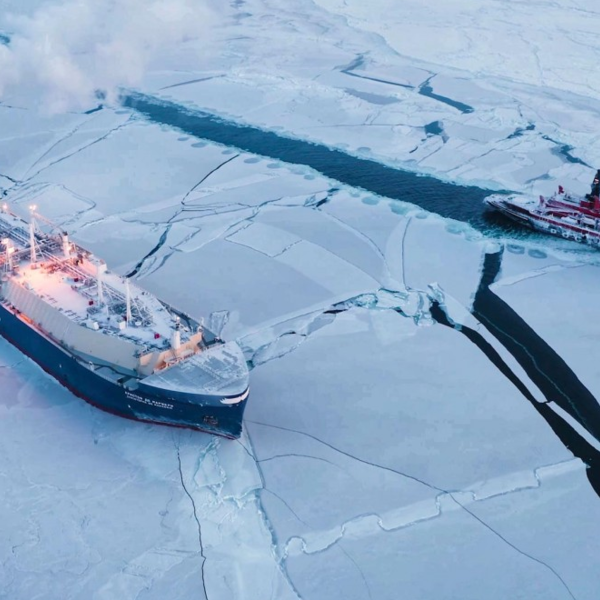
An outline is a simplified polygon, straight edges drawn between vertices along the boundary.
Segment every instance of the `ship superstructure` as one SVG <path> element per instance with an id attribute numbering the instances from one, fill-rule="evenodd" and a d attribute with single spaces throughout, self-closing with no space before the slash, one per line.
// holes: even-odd
<path id="1" fill-rule="evenodd" d="M 485 199 L 487 205 L 500 212 L 512 220 L 542 232 L 583 243 L 589 244 L 595 247 L 600 247 L 600 170 L 598 170 L 592 183 L 590 193 L 583 196 L 578 196 L 566 192 L 562 186 L 558 186 L 557 192 L 548 197 L 540 196 L 536 199 L 527 196 L 494 194 Z"/>
<path id="2" fill-rule="evenodd" d="M 206 430 L 230 437 L 237 437 L 241 432 L 242 417 L 248 395 L 248 370 L 241 350 L 235 342 L 224 343 L 197 321 L 107 269 L 106 263 L 70 239 L 65 232 L 57 231 L 53 224 L 37 213 L 35 205 L 30 207 L 30 221 L 26 222 L 3 206 L 0 215 L 0 270 L 2 274 L 0 289 L 0 333 L 76 394 L 99 407 L 126 417 Z"/>

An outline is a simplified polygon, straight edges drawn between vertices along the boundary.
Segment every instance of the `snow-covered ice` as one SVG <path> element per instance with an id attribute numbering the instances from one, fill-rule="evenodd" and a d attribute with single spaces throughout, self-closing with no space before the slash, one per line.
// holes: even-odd
<path id="1" fill-rule="evenodd" d="M 0 599 L 286 599 L 506 598 L 595 600 L 600 581 L 595 562 L 599 550 L 600 478 L 596 305 L 600 261 L 596 252 L 560 240 L 480 231 L 409 204 L 339 183 L 304 165 L 278 161 L 276 146 L 259 156 L 233 145 L 215 144 L 176 127 L 182 114 L 197 111 L 458 183 L 544 193 L 560 182 L 582 192 L 600 156 L 595 146 L 600 90 L 594 76 L 599 13 L 584 0 L 561 0 L 550 5 L 453 0 L 433 9 L 425 3 L 345 0 L 241 0 L 223 6 L 212 3 L 210 41 L 186 27 L 184 40 L 170 34 L 149 56 L 135 85 L 148 99 L 173 102 L 172 125 L 155 123 L 137 111 L 114 105 L 47 113 L 51 85 L 33 77 L 27 86 L 7 82 L 0 103 L 0 190 L 13 209 L 25 213 L 31 201 L 119 272 L 240 343 L 251 369 L 251 393 L 241 440 L 227 441 L 205 434 L 130 422 L 98 411 L 72 395 L 6 342 L 0 339 Z M 12 38 L 29 35 L 20 21 L 0 13 L 0 64 L 10 56 Z M 9 1 L 5 11 L 34 13 L 43 3 Z M 131 79 L 110 78 L 97 84 L 131 85 Z"/>

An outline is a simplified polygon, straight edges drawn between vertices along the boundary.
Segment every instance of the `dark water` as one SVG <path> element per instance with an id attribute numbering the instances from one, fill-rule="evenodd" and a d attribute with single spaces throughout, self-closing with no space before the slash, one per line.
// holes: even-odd
<path id="1" fill-rule="evenodd" d="M 341 150 L 303 140 L 286 137 L 277 133 L 228 121 L 206 112 L 136 93 L 121 98 L 123 105 L 135 110 L 154 122 L 176 128 L 189 135 L 295 165 L 305 165 L 340 183 L 385 197 L 407 202 L 444 217 L 467 223 L 487 236 L 517 242 L 526 240 L 544 243 L 549 237 L 523 228 L 494 211 L 486 209 L 483 200 L 492 191 L 473 186 L 464 186 L 442 181 L 436 178 L 385 165 L 371 159 L 354 156 Z M 573 252 L 589 254 L 590 250 L 583 246 L 560 240 L 553 240 L 553 246 L 558 245 Z M 433 122 L 426 127 L 427 133 L 444 135 L 442 122 Z M 534 128 L 530 126 L 515 135 Z M 200 146 L 205 144 L 200 141 L 196 145 Z"/>
<path id="2" fill-rule="evenodd" d="M 456 109 L 465 114 L 471 113 L 474 111 L 473 107 L 466 104 L 442 95 L 434 93 L 433 88 L 428 81 L 423 84 L 419 87 L 419 94 L 423 95 L 448 105 Z"/>
<path id="3" fill-rule="evenodd" d="M 425 125 L 424 129 L 426 134 L 437 135 L 442 135 L 444 130 L 443 129 L 443 123 L 439 121 L 435 121 Z"/>
<path id="4" fill-rule="evenodd" d="M 98 106 L 89 110 L 83 113 L 87 115 L 92 114 L 100 111 L 104 108 L 102 104 L 99 104 Z"/>
<path id="5" fill-rule="evenodd" d="M 572 154 L 574 147 L 566 144 L 562 144 L 551 138 L 549 136 L 543 135 L 542 138 L 555 144 L 555 146 L 552 150 L 553 154 L 554 154 L 567 162 L 574 164 L 579 164 L 587 167 L 592 168 L 588 163 L 577 157 Z"/>
<path id="6" fill-rule="evenodd" d="M 188 134 L 201 138 L 293 164 L 306 165 L 328 177 L 350 186 L 358 188 L 386 197 L 411 203 L 439 215 L 468 223 L 480 230 L 490 230 L 490 221 L 484 214 L 483 199 L 491 192 L 474 186 L 462 186 L 444 182 L 434 178 L 387 166 L 373 160 L 353 156 L 337 149 L 332 149 L 320 144 L 290 138 L 249 126 L 232 123 L 201 111 L 191 111 L 179 105 L 154 99 L 136 93 L 123 99 L 125 106 L 135 109 L 153 121 L 175 127 Z"/>
<path id="7" fill-rule="evenodd" d="M 528 131 L 534 131 L 535 129 L 535 125 L 531 123 L 526 127 L 524 128 L 518 127 L 513 133 L 508 136 L 507 139 L 512 139 L 516 138 L 521 137 Z"/>

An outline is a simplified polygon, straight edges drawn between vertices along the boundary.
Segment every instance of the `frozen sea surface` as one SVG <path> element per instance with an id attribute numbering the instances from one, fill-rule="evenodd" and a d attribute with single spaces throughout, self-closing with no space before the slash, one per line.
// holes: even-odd
<path id="1" fill-rule="evenodd" d="M 600 582 L 598 571 L 600 499 L 600 381 L 595 361 L 599 255 L 573 243 L 474 227 L 463 221 L 484 223 L 474 200 L 468 217 L 458 211 L 463 184 L 479 199 L 486 193 L 474 185 L 545 193 L 560 179 L 578 191 L 584 190 L 598 157 L 592 141 L 599 94 L 591 78 L 558 69 L 556 43 L 571 57 L 576 38 L 583 65 L 596 54 L 591 31 L 599 16 L 578 3 L 556 2 L 543 19 L 531 19 L 530 8 L 509 3 L 447 3 L 434 18 L 416 1 L 399 9 L 385 0 L 370 3 L 367 12 L 359 2 L 251 0 L 217 8 L 213 47 L 191 40 L 153 60 L 138 93 L 172 110 L 169 120 L 125 107 L 49 115 L 36 108 L 35 98 L 15 90 L 0 103 L 0 189 L 12 209 L 25 213 L 31 202 L 120 272 L 240 343 L 253 372 L 243 437 L 234 443 L 200 433 L 129 422 L 98 411 L 69 393 L 6 342 L 0 340 L 0 599 L 103 599 L 357 599 L 504 598 L 596 600 Z M 221 117 L 220 135 L 237 124 L 299 143 L 309 159 L 330 148 L 385 168 L 409 168 L 410 197 L 392 196 L 333 174 L 340 164 L 323 158 L 323 168 L 278 152 L 277 141 L 249 146 L 241 128 L 237 139 L 217 139 L 180 121 L 202 114 Z M 495 22 L 524 60 L 481 43 Z M 557 30 L 552 19 L 567 18 L 573 33 Z M 442 190 L 447 212 L 429 203 Z M 0 31 L 12 34 L 14 25 L 0 17 Z M 412 175 L 433 172 L 440 181 Z"/>

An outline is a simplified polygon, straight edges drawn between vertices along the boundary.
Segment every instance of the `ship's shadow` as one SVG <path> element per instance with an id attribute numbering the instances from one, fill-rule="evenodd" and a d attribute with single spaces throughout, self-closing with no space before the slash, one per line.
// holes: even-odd
<path id="1" fill-rule="evenodd" d="M 457 326 L 451 322 L 441 305 L 434 301 L 431 311 L 433 317 L 438 323 L 455 329 L 464 335 L 484 353 L 488 358 L 517 388 L 548 424 L 567 449 L 587 465 L 586 474 L 593 489 L 600 497 L 600 452 L 575 430 L 573 426 L 552 409 L 549 402 L 558 405 L 583 427 L 591 436 L 600 441 L 600 406 L 594 396 L 555 350 L 532 329 L 522 317 L 488 287 L 494 282 L 500 270 L 503 254 L 502 250 L 496 253 L 490 253 L 485 255 L 479 286 L 473 304 L 472 313 L 517 361 L 546 399 L 546 403 L 541 403 L 536 400 L 527 387 L 509 367 L 490 343 L 477 331 L 465 326 Z"/>

